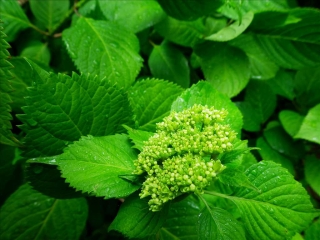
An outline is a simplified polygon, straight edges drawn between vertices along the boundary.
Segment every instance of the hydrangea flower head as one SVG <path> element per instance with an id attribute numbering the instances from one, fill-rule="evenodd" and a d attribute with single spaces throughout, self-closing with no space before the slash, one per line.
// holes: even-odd
<path id="1" fill-rule="evenodd" d="M 201 193 L 225 167 L 216 157 L 221 153 L 232 149 L 236 134 L 228 124 L 224 124 L 224 120 L 227 114 L 226 109 L 217 110 L 213 107 L 209 107 L 200 105 L 195 105 L 181 112 L 173 112 L 156 125 L 156 133 L 146 141 L 142 151 L 135 162 L 136 169 L 134 173 L 139 174 L 147 173 L 146 181 L 142 184 L 141 198 L 150 196 L 149 204 L 150 210 L 155 211 L 160 210 L 163 204 L 186 192 L 197 192 Z"/>

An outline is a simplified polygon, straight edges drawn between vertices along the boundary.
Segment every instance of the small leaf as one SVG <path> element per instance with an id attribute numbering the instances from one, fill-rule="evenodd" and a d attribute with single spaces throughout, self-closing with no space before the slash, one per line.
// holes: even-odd
<path id="1" fill-rule="evenodd" d="M 126 29 L 112 22 L 100 21 L 81 17 L 74 26 L 63 31 L 62 36 L 68 51 L 75 64 L 81 72 L 100 76 L 102 78 L 106 77 L 107 80 L 113 83 L 117 83 L 119 87 L 128 88 L 134 81 L 140 70 L 142 59 L 138 53 L 139 49 L 139 43 L 137 37 Z"/>
<path id="2" fill-rule="evenodd" d="M 320 104 L 319 104 L 314 107 L 310 109 L 307 115 L 304 119 L 302 123 L 301 127 L 298 132 L 294 137 L 295 138 L 299 138 L 303 139 L 320 144 L 320 123 L 319 119 L 320 113 Z"/>
<path id="3" fill-rule="evenodd" d="M 29 58 L 30 59 L 36 62 L 42 63 L 48 66 L 51 58 L 51 55 L 49 49 L 48 50 L 47 44 L 44 44 L 39 41 L 35 42 L 33 42 L 23 49 L 20 55 L 20 56 Z"/>
<path id="4" fill-rule="evenodd" d="M 190 81 L 190 71 L 187 59 L 181 52 L 168 42 L 164 41 L 161 45 L 157 46 L 155 45 L 149 57 L 148 64 L 150 68 L 152 75 L 156 78 L 168 80 L 177 84 L 185 88 L 189 87 Z"/>
<path id="5" fill-rule="evenodd" d="M 114 230 L 118 231 L 130 238 L 143 238 L 157 233 L 164 223 L 170 206 L 166 205 L 160 212 L 153 212 L 149 210 L 149 207 L 146 199 L 140 199 L 138 194 L 134 194 L 126 199 L 121 206 L 119 211 L 116 217 L 109 227 L 109 231 Z"/>
<path id="6" fill-rule="evenodd" d="M 206 82 L 202 81 L 194 85 L 190 88 L 184 91 L 173 103 L 171 108 L 173 111 L 180 112 L 186 109 L 191 107 L 195 104 L 206 105 L 210 107 L 215 107 L 216 109 L 220 109 L 224 108 L 229 112 L 225 119 L 224 122 L 230 125 L 232 129 L 240 134 L 243 122 L 242 121 L 242 117 L 241 113 L 234 103 L 226 96 L 213 88 L 211 84 Z"/>
<path id="7" fill-rule="evenodd" d="M 70 185 L 78 190 L 92 194 L 98 197 L 102 195 L 105 199 L 114 198 L 126 197 L 139 188 L 139 185 L 134 185 L 127 181 L 119 177 L 119 175 L 131 174 L 135 168 L 133 161 L 138 157 L 129 143 L 126 135 L 112 135 L 111 136 L 99 137 L 83 137 L 77 142 L 67 147 L 62 155 L 57 158 L 57 163 L 62 173 L 62 177 L 66 178 L 66 182 L 70 183 Z"/>
<path id="8" fill-rule="evenodd" d="M 182 91 L 182 88 L 181 88 L 175 84 L 165 81 L 157 79 L 146 79 L 138 82 L 128 90 L 129 99 L 133 108 L 134 113 L 136 118 L 136 124 L 138 125 L 138 129 L 151 132 L 155 131 L 155 124 L 161 121 L 165 116 L 169 115 L 171 105 L 174 100 Z"/>
<path id="9" fill-rule="evenodd" d="M 155 1 L 124 1 L 102 0 L 98 0 L 102 12 L 107 19 L 127 28 L 135 33 L 152 26 L 164 18 L 165 14 L 159 4 Z"/>
<path id="10" fill-rule="evenodd" d="M 51 198 L 32 189 L 28 184 L 24 184 L 10 196 L 2 207 L 0 213 L 0 237 L 2 240 L 21 239 L 59 239 L 63 240 L 74 239 L 79 239 L 81 234 L 84 229 L 88 213 L 88 207 L 85 199 L 83 198 L 68 199 L 62 200 Z"/>
<path id="11" fill-rule="evenodd" d="M 219 31 L 218 32 L 204 38 L 207 40 L 222 42 L 229 41 L 237 37 L 247 29 L 253 19 L 254 15 L 253 12 L 248 12 L 242 17 L 241 21 L 239 20 L 238 20 L 224 28 Z"/>
<path id="12" fill-rule="evenodd" d="M 273 92 L 290 100 L 293 100 L 294 96 L 295 98 L 294 88 L 294 84 L 293 75 L 289 72 L 280 69 L 274 78 L 270 79 L 266 82 L 270 86 L 273 91 Z"/>
<path id="13" fill-rule="evenodd" d="M 129 137 L 134 144 L 134 146 L 133 147 L 141 151 L 142 151 L 144 144 L 144 142 L 148 140 L 154 133 L 149 132 L 140 130 L 133 129 L 128 127 L 129 126 L 123 126 L 127 129 Z"/>
<path id="14" fill-rule="evenodd" d="M 306 156 L 305 161 L 305 167 L 304 169 L 306 180 L 308 183 L 317 194 L 320 195 L 320 177 L 319 173 L 320 169 L 320 159 L 318 158 L 314 155 L 310 156 Z"/>
<path id="15" fill-rule="evenodd" d="M 303 120 L 303 116 L 295 112 L 288 110 L 284 110 L 279 113 L 279 118 L 282 125 L 286 132 L 293 137 L 294 136 L 296 135 L 300 128 L 302 124 Z"/>
<path id="16" fill-rule="evenodd" d="M 217 90 L 225 94 L 229 97 L 236 96 L 240 91 L 244 89 L 247 84 L 249 80 L 250 74 L 250 67 L 248 58 L 243 51 L 237 48 L 231 46 L 226 43 L 212 42 L 207 42 L 197 46 L 196 45 L 195 52 L 200 58 L 200 64 L 205 76 L 206 80 L 212 84 Z"/>

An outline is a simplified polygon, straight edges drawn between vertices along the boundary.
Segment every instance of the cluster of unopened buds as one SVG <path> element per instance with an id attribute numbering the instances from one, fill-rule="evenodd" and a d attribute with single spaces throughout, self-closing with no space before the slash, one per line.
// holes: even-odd
<path id="1" fill-rule="evenodd" d="M 136 169 L 133 173 L 138 174 L 147 173 L 146 179 L 142 186 L 142 190 L 139 196 L 142 198 L 150 196 L 149 205 L 151 211 L 159 211 L 166 202 L 175 198 L 183 193 L 192 192 L 201 193 L 213 180 L 225 167 L 216 157 L 221 153 L 232 149 L 236 134 L 228 124 L 224 124 L 224 120 L 228 112 L 225 109 L 217 110 L 213 107 L 209 107 L 200 105 L 195 105 L 181 112 L 173 112 L 161 122 L 157 124 L 156 133 L 146 141 L 142 151 L 135 162 Z"/>

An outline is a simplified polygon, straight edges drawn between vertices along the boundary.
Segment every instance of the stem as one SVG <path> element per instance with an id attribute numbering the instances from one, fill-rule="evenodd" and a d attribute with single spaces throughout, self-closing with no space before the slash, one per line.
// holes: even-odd
<path id="1" fill-rule="evenodd" d="M 209 191 L 204 191 L 205 194 L 216 196 L 228 199 L 230 199 L 231 201 L 232 197 L 233 196 L 229 196 L 221 193 Z"/>

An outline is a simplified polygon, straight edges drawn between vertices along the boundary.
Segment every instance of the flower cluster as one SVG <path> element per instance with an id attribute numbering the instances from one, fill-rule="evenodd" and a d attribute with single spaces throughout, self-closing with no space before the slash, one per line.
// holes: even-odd
<path id="1" fill-rule="evenodd" d="M 225 168 L 220 161 L 215 159 L 219 154 L 225 151 L 231 150 L 233 147 L 232 143 L 236 137 L 236 133 L 226 124 L 222 124 L 228 112 L 225 109 L 219 110 L 200 105 L 194 105 L 194 106 L 179 113 L 173 112 L 160 123 L 158 123 L 156 133 L 145 142 L 145 146 L 135 162 L 136 169 L 134 173 L 137 174 L 147 173 L 147 179 L 143 184 L 140 198 L 151 196 L 149 202 L 150 210 L 155 211 L 159 211 L 164 203 L 186 192 L 202 192 L 204 188 L 208 186 L 214 177 Z"/>

